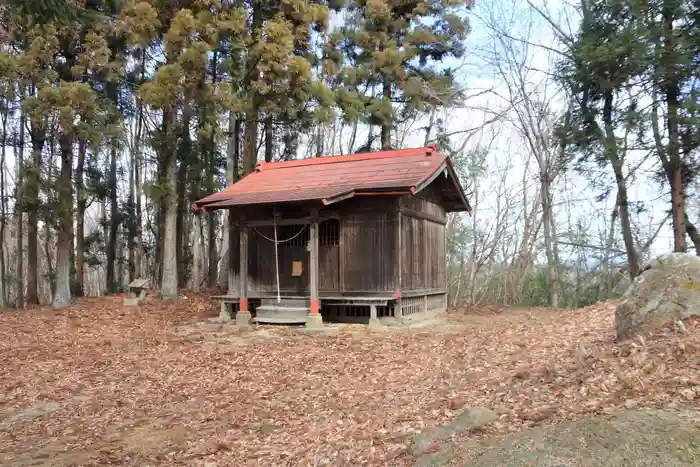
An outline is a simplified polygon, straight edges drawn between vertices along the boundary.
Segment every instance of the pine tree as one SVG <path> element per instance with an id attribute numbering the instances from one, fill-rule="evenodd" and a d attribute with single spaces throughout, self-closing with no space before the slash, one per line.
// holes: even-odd
<path id="1" fill-rule="evenodd" d="M 439 66 L 447 58 L 460 58 L 464 52 L 464 40 L 468 31 L 467 11 L 471 4 L 449 0 L 435 0 L 428 2 L 389 0 L 354 0 L 349 3 L 346 22 L 342 29 L 342 47 L 346 62 L 341 79 L 348 89 L 340 89 L 338 99 L 348 121 L 353 121 L 359 118 L 373 126 L 379 126 L 382 150 L 392 147 L 391 132 L 398 119 L 417 113 L 422 113 L 435 106 L 440 107 L 453 100 L 457 89 L 452 69 Z M 368 89 L 366 93 L 358 89 Z"/>

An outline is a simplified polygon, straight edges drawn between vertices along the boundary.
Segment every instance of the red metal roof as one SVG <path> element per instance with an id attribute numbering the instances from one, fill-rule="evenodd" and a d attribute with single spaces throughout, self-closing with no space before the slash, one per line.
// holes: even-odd
<path id="1" fill-rule="evenodd" d="M 201 199 L 195 203 L 196 207 L 210 209 L 246 205 L 319 200 L 327 204 L 364 192 L 391 191 L 419 191 L 443 170 L 447 170 L 464 205 L 463 209 L 470 210 L 469 206 L 448 157 L 440 154 L 435 146 L 386 151 L 258 164 L 256 170 L 224 190 Z"/>

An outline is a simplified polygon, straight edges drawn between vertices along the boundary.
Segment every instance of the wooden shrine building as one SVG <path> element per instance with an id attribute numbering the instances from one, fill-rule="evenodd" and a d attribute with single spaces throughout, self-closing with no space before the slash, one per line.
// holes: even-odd
<path id="1" fill-rule="evenodd" d="M 375 323 L 382 317 L 406 318 L 445 309 L 447 305 L 446 274 L 446 213 L 471 209 L 449 158 L 439 153 L 436 146 L 259 164 L 255 171 L 224 190 L 197 201 L 194 208 L 203 210 L 226 209 L 230 210 L 229 294 L 217 298 L 222 301 L 222 315 L 236 311 L 236 322 L 245 325 L 253 318 L 258 322 L 305 323 L 309 326 L 321 326 L 323 316 Z"/>

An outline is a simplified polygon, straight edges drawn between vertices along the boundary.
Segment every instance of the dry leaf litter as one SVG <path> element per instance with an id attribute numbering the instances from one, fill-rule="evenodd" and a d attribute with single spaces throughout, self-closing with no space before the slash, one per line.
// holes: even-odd
<path id="1" fill-rule="evenodd" d="M 122 307 L 120 297 L 80 299 L 73 308 L 55 312 L 42 308 L 0 315 L 0 464 L 19 466 L 45 459 L 53 465 L 125 465 L 280 466 L 403 466 L 412 463 L 405 446 L 423 428 L 449 421 L 464 407 L 485 406 L 499 413 L 499 421 L 472 436 L 489 443 L 527 427 L 627 408 L 700 406 L 700 323 L 694 322 L 621 344 L 614 343 L 614 303 L 605 303 L 578 310 L 556 311 L 544 309 L 497 310 L 491 309 L 452 313 L 429 326 L 371 331 L 360 325 L 329 326 L 330 334 L 309 335 L 294 327 L 259 326 L 248 332 L 207 321 L 219 308 L 205 295 L 188 295 L 174 304 L 150 298 L 139 307 Z"/>

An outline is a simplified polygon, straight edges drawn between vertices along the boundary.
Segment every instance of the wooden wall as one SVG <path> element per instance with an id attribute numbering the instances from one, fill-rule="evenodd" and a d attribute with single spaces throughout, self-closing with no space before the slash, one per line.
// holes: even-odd
<path id="1" fill-rule="evenodd" d="M 430 187 L 416 196 L 406 196 L 401 198 L 399 204 L 401 212 L 401 291 L 411 291 L 444 289 L 446 285 L 446 240 L 445 235 L 446 213 L 443 207 L 437 202 L 436 195 Z"/>
<path id="2" fill-rule="evenodd" d="M 343 217 L 341 231 L 340 286 L 342 291 L 375 292 L 394 292 L 396 288 L 394 269 L 396 262 L 396 226 L 398 219 L 395 212 L 368 212 L 349 214 Z"/>
<path id="3" fill-rule="evenodd" d="M 441 290 L 446 287 L 445 257 L 446 249 L 445 233 L 446 213 L 433 189 L 429 187 L 417 196 L 357 198 L 338 203 L 320 211 L 322 221 L 319 226 L 319 288 L 321 296 L 331 296 L 335 293 L 374 293 L 381 292 Z M 293 239 L 278 246 L 280 293 L 291 295 L 307 295 L 309 286 L 309 255 L 307 248 L 309 237 L 309 224 L 278 225 L 278 240 Z M 275 255 L 273 242 L 274 232 L 272 226 L 249 226 L 249 288 L 251 292 L 276 293 Z M 291 275 L 294 261 L 302 262 L 302 274 L 298 278 Z M 401 215 L 401 231 L 397 230 Z M 293 212 L 299 218 L 305 217 Z M 401 268 L 399 282 L 399 263 Z"/>
<path id="4" fill-rule="evenodd" d="M 303 295 L 307 293 L 309 285 L 308 269 L 309 265 L 309 255 L 307 251 L 307 246 L 309 238 L 309 230 L 308 225 L 300 225 L 284 225 L 278 227 L 278 241 L 291 240 L 278 245 L 280 288 L 281 293 Z M 249 255 L 248 260 L 249 286 L 250 290 L 264 292 L 277 292 L 274 243 L 267 239 L 274 239 L 274 229 L 270 226 L 249 227 Z M 300 261 L 302 265 L 302 275 L 297 277 L 292 275 L 293 261 Z"/>

